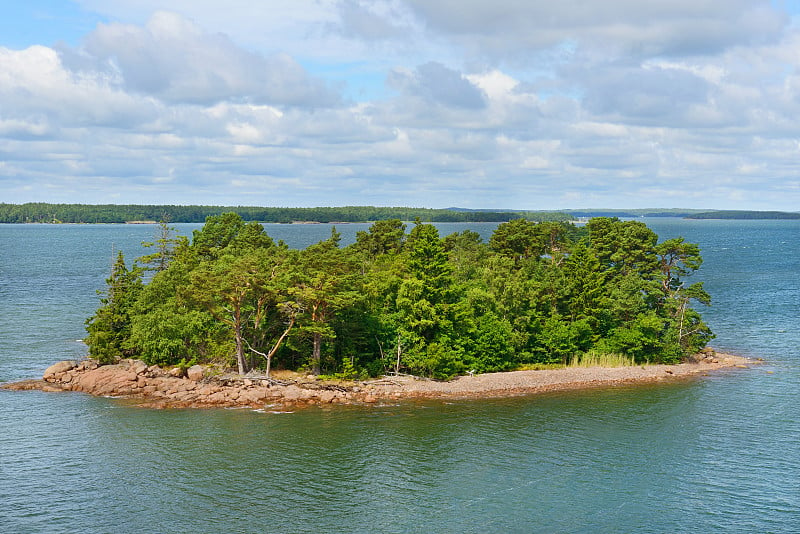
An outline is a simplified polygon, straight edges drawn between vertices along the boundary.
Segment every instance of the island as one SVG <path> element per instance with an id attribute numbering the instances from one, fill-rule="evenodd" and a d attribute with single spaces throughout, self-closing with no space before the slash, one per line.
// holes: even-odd
<path id="1" fill-rule="evenodd" d="M 701 283 L 686 281 L 702 264 L 699 246 L 674 237 L 663 241 L 641 221 L 597 217 L 580 226 L 564 221 L 532 221 L 521 217 L 499 224 L 486 244 L 477 233 L 467 230 L 441 238 L 435 226 L 416 220 L 410 231 L 399 218 L 376 221 L 349 246 L 340 246 L 340 237 L 334 226 L 329 238 L 299 251 L 272 240 L 261 225 L 232 212 L 207 217 L 205 225 L 189 238 L 177 235 L 162 221 L 149 253 L 129 264 L 120 250 L 112 269 L 98 310 L 86 321 L 89 360 L 60 363 L 47 371 L 40 389 L 65 389 L 112 396 L 130 396 L 186 405 L 249 405 L 315 398 L 320 402 L 397 396 L 486 395 L 694 375 L 719 367 L 747 364 L 729 355 L 721 359 L 702 352 L 714 335 L 694 306 L 711 302 Z"/>

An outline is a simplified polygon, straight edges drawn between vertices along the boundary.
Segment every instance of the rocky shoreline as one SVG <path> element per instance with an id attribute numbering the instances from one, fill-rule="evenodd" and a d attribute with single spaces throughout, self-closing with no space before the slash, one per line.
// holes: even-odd
<path id="1" fill-rule="evenodd" d="M 756 362 L 743 357 L 706 351 L 688 362 L 675 365 L 656 365 L 608 368 L 598 367 L 570 367 L 561 369 L 494 373 L 462 377 L 446 382 L 426 380 L 408 376 L 392 376 L 374 380 L 354 382 L 316 380 L 312 377 L 303 377 L 292 380 L 277 380 L 261 376 L 218 374 L 213 369 L 197 365 L 186 369 L 166 369 L 136 360 L 124 360 L 118 364 L 101 366 L 92 360 L 59 362 L 47 368 L 41 380 L 31 380 L 6 384 L 0 387 L 12 390 L 39 390 L 49 392 L 77 391 L 99 396 L 127 398 L 142 406 L 157 408 L 201 408 L 224 407 L 261 408 L 268 406 L 291 407 L 336 404 L 368 404 L 417 398 L 479 398 L 516 396 L 563 390 L 655 382 L 705 375 L 712 371 L 728 368 L 745 368 Z"/>

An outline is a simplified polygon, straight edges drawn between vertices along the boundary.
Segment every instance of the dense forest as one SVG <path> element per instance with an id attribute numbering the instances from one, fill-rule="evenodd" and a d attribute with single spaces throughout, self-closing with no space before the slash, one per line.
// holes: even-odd
<path id="1" fill-rule="evenodd" d="M 747 220 L 783 220 L 800 219 L 800 213 L 794 212 L 772 211 L 758 211 L 736 210 L 721 210 L 715 211 L 696 213 L 687 216 L 687 218 L 698 219 L 724 219 Z"/>
<path id="2" fill-rule="evenodd" d="M 606 217 L 630 218 L 651 217 L 659 217 L 690 218 L 693 214 L 702 212 L 705 210 L 698 210 L 675 208 L 637 208 L 635 209 L 567 209 L 561 211 L 565 213 L 577 218 Z"/>
<path id="3" fill-rule="evenodd" d="M 636 362 L 675 362 L 705 346 L 713 335 L 691 303 L 710 303 L 701 283 L 687 284 L 684 280 L 702 265 L 698 246 L 679 238 L 662 241 L 642 222 L 596 217 L 583 227 L 563 222 L 532 222 L 520 217 L 499 225 L 487 244 L 469 229 L 440 238 L 436 227 L 417 220 L 409 230 L 399 219 L 380 220 L 359 234 L 354 244 L 341 248 L 335 227 L 329 238 L 300 251 L 273 241 L 258 222 L 247 222 L 234 212 L 209 217 L 191 239 L 178 236 L 163 222 L 149 253 L 128 265 L 121 251 L 113 267 L 99 309 L 87 322 L 89 355 L 107 364 L 125 356 L 142 359 L 149 364 L 182 365 L 211 362 L 237 368 L 240 373 L 281 368 L 353 378 L 396 371 L 443 379 L 464 373 L 508 370 L 536 364 L 563 364 L 574 358 L 617 354 Z"/>
<path id="4" fill-rule="evenodd" d="M 229 212 L 237 213 L 243 220 L 271 223 L 314 222 L 326 223 L 333 222 L 368 222 L 395 218 L 407 221 L 418 219 L 428 222 L 501 222 L 521 217 L 539 221 L 572 220 L 573 216 L 558 212 L 507 212 L 472 210 L 358 206 L 299 208 L 242 206 L 233 207 L 184 205 L 116 205 L 62 204 L 34 203 L 18 204 L 0 203 L 0 223 L 117 223 L 168 220 L 175 223 L 203 223 L 207 217 Z"/>

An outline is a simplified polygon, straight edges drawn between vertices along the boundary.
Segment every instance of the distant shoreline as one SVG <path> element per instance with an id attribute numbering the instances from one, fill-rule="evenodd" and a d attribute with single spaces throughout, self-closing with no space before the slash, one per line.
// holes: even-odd
<path id="1" fill-rule="evenodd" d="M 0 223 L 90 224 L 103 223 L 115 224 L 146 223 L 163 220 L 173 223 L 203 223 L 207 217 L 229 212 L 238 213 L 244 220 L 271 223 L 353 223 L 392 219 L 412 221 L 417 217 L 424 222 L 504 222 L 521 217 L 538 221 L 573 221 L 599 217 L 638 218 L 644 217 L 667 218 L 750 220 L 785 220 L 800 219 L 800 212 L 745 210 L 687 209 L 683 208 L 575 209 L 530 210 L 512 209 L 392 207 L 384 206 L 338 206 L 292 207 L 191 205 L 73 204 L 30 203 L 20 204 L 0 203 Z"/>
<path id="2" fill-rule="evenodd" d="M 447 382 L 420 379 L 407 376 L 387 376 L 379 379 L 356 382 L 322 381 L 308 377 L 292 381 L 269 380 L 264 377 L 229 375 L 208 376 L 209 370 L 198 365 L 186 370 L 166 370 L 135 360 L 126 360 L 114 365 L 99 366 L 93 360 L 60 362 L 46 369 L 43 379 L 17 382 L 0 386 L 9 390 L 37 390 L 49 392 L 77 391 L 97 396 L 125 398 L 140 406 L 155 408 L 204 408 L 223 407 L 262 408 L 276 405 L 285 408 L 333 404 L 370 404 L 411 399 L 476 399 L 533 395 L 547 392 L 663 382 L 702 376 L 715 371 L 734 368 L 746 368 L 758 362 L 741 356 L 718 353 L 697 356 L 692 361 L 680 364 L 619 367 L 571 367 L 549 370 L 503 372 L 461 377 Z"/>

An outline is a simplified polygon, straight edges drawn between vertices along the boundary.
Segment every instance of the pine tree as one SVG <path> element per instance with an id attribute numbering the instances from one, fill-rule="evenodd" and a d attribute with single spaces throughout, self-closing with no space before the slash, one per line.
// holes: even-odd
<path id="1" fill-rule="evenodd" d="M 137 267 L 130 270 L 126 266 L 123 254 L 120 250 L 112 267 L 111 274 L 106 281 L 108 287 L 101 301 L 102 306 L 97 310 L 96 314 L 87 320 L 86 327 L 88 334 L 86 342 L 89 347 L 89 355 L 102 364 L 110 364 L 127 355 L 130 351 L 129 341 L 130 337 L 131 309 L 142 287 L 141 272 Z"/>

